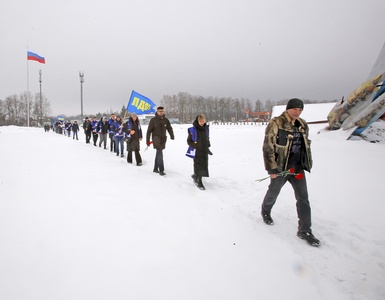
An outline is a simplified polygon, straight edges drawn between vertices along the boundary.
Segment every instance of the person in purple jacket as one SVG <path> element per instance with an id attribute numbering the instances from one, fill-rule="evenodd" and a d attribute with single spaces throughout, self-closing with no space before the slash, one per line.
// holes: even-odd
<path id="1" fill-rule="evenodd" d="M 97 116 L 94 116 L 92 122 L 91 120 L 92 133 L 94 146 L 96 146 L 96 145 L 98 138 L 98 131 L 97 126 L 98 128 L 98 123 L 99 123 L 96 117 Z"/>
<path id="2" fill-rule="evenodd" d="M 112 130 L 114 133 L 114 137 L 116 148 L 116 155 L 119 156 L 124 157 L 124 138 L 125 134 L 123 130 L 123 124 L 122 120 L 120 116 L 117 116 L 112 126 Z"/>
<path id="3" fill-rule="evenodd" d="M 114 133 L 112 129 L 112 126 L 115 121 L 116 117 L 114 113 L 113 112 L 110 116 L 110 119 L 108 121 L 110 128 L 108 132 L 110 141 L 110 152 L 116 152 L 115 147 Z"/>
<path id="4" fill-rule="evenodd" d="M 68 120 L 67 120 L 64 126 L 64 127 L 67 132 L 68 137 L 70 137 L 71 133 L 72 123 Z"/>

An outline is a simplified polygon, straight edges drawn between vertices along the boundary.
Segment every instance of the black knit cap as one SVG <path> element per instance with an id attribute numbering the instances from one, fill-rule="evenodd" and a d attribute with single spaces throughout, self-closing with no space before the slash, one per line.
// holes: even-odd
<path id="1" fill-rule="evenodd" d="M 304 109 L 304 105 L 303 101 L 297 98 L 293 98 L 289 100 L 286 107 L 286 110 L 293 108 L 299 108 Z"/>

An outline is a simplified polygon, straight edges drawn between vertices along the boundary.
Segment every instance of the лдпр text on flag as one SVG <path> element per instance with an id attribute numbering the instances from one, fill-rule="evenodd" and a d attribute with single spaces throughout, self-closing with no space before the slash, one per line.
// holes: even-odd
<path id="1" fill-rule="evenodd" d="M 132 93 L 127 106 L 127 111 L 132 113 L 136 113 L 137 115 L 153 113 L 156 111 L 155 108 L 156 104 L 153 102 L 148 98 L 132 90 Z"/>

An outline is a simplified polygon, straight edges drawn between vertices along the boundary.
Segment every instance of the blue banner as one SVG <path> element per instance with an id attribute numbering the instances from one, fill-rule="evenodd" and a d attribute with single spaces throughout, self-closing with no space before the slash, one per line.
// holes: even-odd
<path id="1" fill-rule="evenodd" d="M 153 113 L 157 112 L 155 111 L 156 104 L 154 103 L 148 98 L 132 90 L 132 93 L 127 106 L 127 111 L 131 113 L 136 113 L 137 115 Z"/>

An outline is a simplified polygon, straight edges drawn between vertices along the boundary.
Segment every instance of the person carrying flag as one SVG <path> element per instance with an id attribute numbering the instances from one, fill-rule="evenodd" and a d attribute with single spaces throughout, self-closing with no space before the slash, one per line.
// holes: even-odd
<path id="1" fill-rule="evenodd" d="M 140 153 L 140 142 L 142 139 L 142 131 L 140 123 L 136 113 L 131 113 L 131 115 L 126 123 L 125 122 L 124 131 L 126 132 L 127 150 L 128 151 L 127 160 L 128 164 L 133 162 L 133 151 L 135 154 L 135 158 L 137 166 L 141 166 L 142 164 L 142 159 Z"/>

